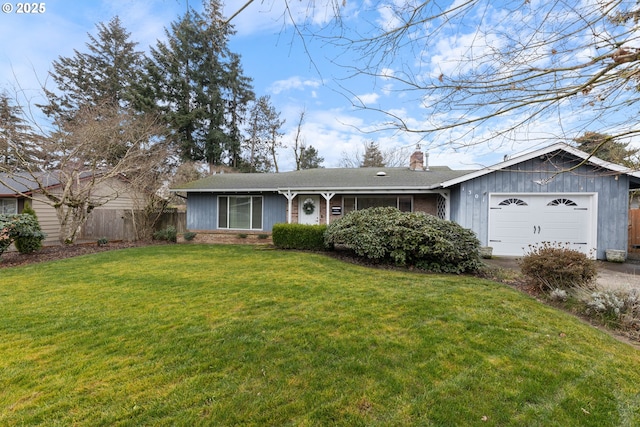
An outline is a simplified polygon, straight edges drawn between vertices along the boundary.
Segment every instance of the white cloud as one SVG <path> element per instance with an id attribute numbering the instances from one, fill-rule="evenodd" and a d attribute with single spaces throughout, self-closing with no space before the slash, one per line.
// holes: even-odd
<path id="1" fill-rule="evenodd" d="M 278 80 L 272 83 L 268 90 L 272 93 L 277 95 L 283 92 L 294 90 L 303 90 L 307 88 L 317 88 L 321 86 L 321 82 L 316 79 L 304 79 L 299 76 L 293 76 L 289 78 L 284 80 Z"/>
<path id="2" fill-rule="evenodd" d="M 354 98 L 354 103 L 359 104 L 361 103 L 368 106 L 377 102 L 380 96 L 379 94 L 375 93 L 367 93 L 369 94 L 365 94 L 357 95 L 355 99 Z"/>

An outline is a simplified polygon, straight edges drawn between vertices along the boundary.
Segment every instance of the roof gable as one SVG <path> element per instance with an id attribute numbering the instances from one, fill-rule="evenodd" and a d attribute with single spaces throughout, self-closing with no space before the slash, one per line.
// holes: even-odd
<path id="1" fill-rule="evenodd" d="M 449 180 L 442 182 L 442 187 L 446 188 L 498 171 L 506 169 L 529 160 L 561 150 L 583 160 L 587 163 L 616 172 L 629 175 L 636 178 L 640 179 L 640 173 L 633 170 L 627 167 L 606 161 L 589 154 L 565 143 L 557 143 L 552 145 L 536 150 L 515 156 L 497 164 L 453 178 Z"/>

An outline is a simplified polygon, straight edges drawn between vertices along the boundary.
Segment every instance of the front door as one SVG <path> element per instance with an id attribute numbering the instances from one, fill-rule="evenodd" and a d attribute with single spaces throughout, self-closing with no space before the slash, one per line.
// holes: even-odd
<path id="1" fill-rule="evenodd" d="M 303 195 L 299 196 L 298 217 L 298 223 L 302 224 L 311 225 L 318 225 L 320 216 L 319 214 L 320 210 L 320 200 L 319 196 L 315 195 L 311 195 L 307 196 Z"/>

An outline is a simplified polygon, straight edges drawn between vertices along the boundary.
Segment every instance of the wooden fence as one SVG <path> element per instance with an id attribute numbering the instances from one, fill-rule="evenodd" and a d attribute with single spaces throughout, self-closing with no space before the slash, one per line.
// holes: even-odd
<path id="1" fill-rule="evenodd" d="M 628 246 L 628 254 L 633 255 L 640 256 L 640 209 L 630 209 L 629 212 L 629 223 Z"/>
<path id="2" fill-rule="evenodd" d="M 112 241 L 131 241 L 136 240 L 136 231 L 132 210 L 112 209 L 96 209 L 91 214 L 88 220 L 82 228 L 78 240 L 96 240 L 102 238 Z M 165 229 L 169 226 L 174 226 L 179 234 L 186 232 L 186 212 L 180 212 L 174 209 L 163 212 L 154 229 L 159 230 Z"/>

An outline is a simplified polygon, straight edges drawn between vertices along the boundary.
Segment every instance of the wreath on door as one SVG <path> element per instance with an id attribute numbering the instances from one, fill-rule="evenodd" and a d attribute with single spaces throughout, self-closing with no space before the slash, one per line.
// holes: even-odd
<path id="1" fill-rule="evenodd" d="M 302 208 L 306 215 L 310 215 L 314 213 L 315 209 L 315 204 L 313 199 L 309 198 L 307 198 L 303 203 L 303 204 Z"/>

